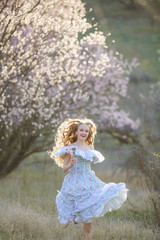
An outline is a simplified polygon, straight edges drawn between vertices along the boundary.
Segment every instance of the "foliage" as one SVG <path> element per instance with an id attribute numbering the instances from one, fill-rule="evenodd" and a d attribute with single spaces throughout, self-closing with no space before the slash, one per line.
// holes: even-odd
<path id="1" fill-rule="evenodd" d="M 118 103 L 119 99 L 126 96 L 129 75 L 133 67 L 138 66 L 135 59 L 130 65 L 120 54 L 119 58 L 114 51 L 108 51 L 105 41 L 106 39 L 102 32 L 95 30 L 86 36 L 86 31 L 95 27 L 86 22 L 84 4 L 79 0 L 56 0 L 38 1 L 10 0 L 2 3 L 0 9 L 0 71 L 1 75 L 0 82 L 0 126 L 0 147 L 0 176 L 5 176 L 18 166 L 21 161 L 32 153 L 46 150 L 51 144 L 54 131 L 62 120 L 69 117 L 81 117 L 88 116 L 96 120 L 99 125 L 110 127 L 123 131 L 126 127 L 133 131 L 139 127 L 139 120 L 134 121 L 129 118 L 128 114 L 118 108 Z M 78 41 L 80 33 L 84 36 Z"/>

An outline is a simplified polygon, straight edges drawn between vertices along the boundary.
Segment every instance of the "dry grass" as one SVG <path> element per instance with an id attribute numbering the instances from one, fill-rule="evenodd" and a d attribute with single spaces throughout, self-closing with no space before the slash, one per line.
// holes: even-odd
<path id="1" fill-rule="evenodd" d="M 14 201 L 1 200 L 0 203 L 0 223 L 2 232 L 6 235 L 6 239 L 8 239 L 7 236 L 13 237 L 10 239 L 35 239 L 33 238 L 41 239 L 45 239 L 45 236 L 47 237 L 46 239 L 52 239 L 54 226 L 53 228 L 53 222 L 57 222 L 54 219 L 55 217 L 51 215 L 45 214 L 43 211 L 35 212 L 35 210 L 29 207 L 21 205 L 20 203 L 12 202 Z"/>
<path id="2" fill-rule="evenodd" d="M 45 171 L 34 169 L 21 169 L 10 175 L 8 178 L 1 180 L 0 185 L 0 240 L 82 240 L 82 224 L 75 225 L 71 225 L 66 228 L 60 225 L 57 219 L 57 215 L 55 203 L 56 190 L 60 188 L 64 176 L 58 168 L 54 167 L 45 170 Z M 128 196 L 128 200 L 119 210 L 107 214 L 103 217 L 95 219 L 93 223 L 92 236 L 92 240 L 133 240 L 160 240 L 160 231 L 156 225 L 152 208 L 149 201 L 148 194 L 143 184 L 138 186 L 137 187 L 138 177 L 131 180 L 127 178 L 127 173 L 119 171 L 115 174 L 111 171 L 103 173 L 99 171 L 97 173 L 98 177 L 107 182 L 115 181 L 113 182 L 127 181 L 127 186 L 130 190 Z M 140 181 L 142 184 L 142 179 Z"/>

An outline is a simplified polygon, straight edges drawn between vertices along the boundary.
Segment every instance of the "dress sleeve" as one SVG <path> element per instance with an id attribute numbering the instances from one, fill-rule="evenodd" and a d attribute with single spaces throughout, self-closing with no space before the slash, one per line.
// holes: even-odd
<path id="1" fill-rule="evenodd" d="M 103 155 L 99 152 L 95 150 L 91 151 L 93 152 L 93 156 L 92 160 L 93 158 L 93 163 L 95 164 L 103 162 L 105 159 Z"/>
<path id="2" fill-rule="evenodd" d="M 56 156 L 61 155 L 62 155 L 62 159 L 63 158 L 65 154 L 69 154 L 72 155 L 73 153 L 73 151 L 71 147 L 69 146 L 63 146 L 59 151 L 55 153 Z"/>
<path id="3" fill-rule="evenodd" d="M 63 155 L 69 152 L 67 152 L 67 147 L 65 146 L 63 146 L 59 151 L 55 153 L 56 156 L 61 155 Z"/>

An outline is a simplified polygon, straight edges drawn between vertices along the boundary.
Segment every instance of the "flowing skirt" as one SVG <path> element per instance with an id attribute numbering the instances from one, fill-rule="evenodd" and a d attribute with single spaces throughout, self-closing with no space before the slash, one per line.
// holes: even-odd
<path id="1" fill-rule="evenodd" d="M 79 175 L 75 181 L 75 176 L 71 174 L 66 175 L 61 189 L 56 197 L 56 203 L 59 216 L 58 218 L 61 224 L 73 223 L 73 221 L 79 222 L 83 222 L 87 223 L 92 222 L 93 218 L 102 216 L 106 213 L 120 208 L 127 198 L 127 191 L 130 191 L 126 187 L 126 183 L 119 183 L 117 184 L 112 182 L 108 183 L 104 183 L 97 177 L 95 175 L 94 171 L 90 171 L 84 178 L 84 175 Z"/>

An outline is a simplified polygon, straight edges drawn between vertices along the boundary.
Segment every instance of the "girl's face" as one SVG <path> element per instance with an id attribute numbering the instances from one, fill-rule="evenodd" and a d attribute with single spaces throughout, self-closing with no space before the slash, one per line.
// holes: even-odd
<path id="1" fill-rule="evenodd" d="M 89 126 L 86 124 L 81 124 L 78 126 L 77 135 L 77 140 L 85 141 L 87 138 L 89 134 Z"/>

